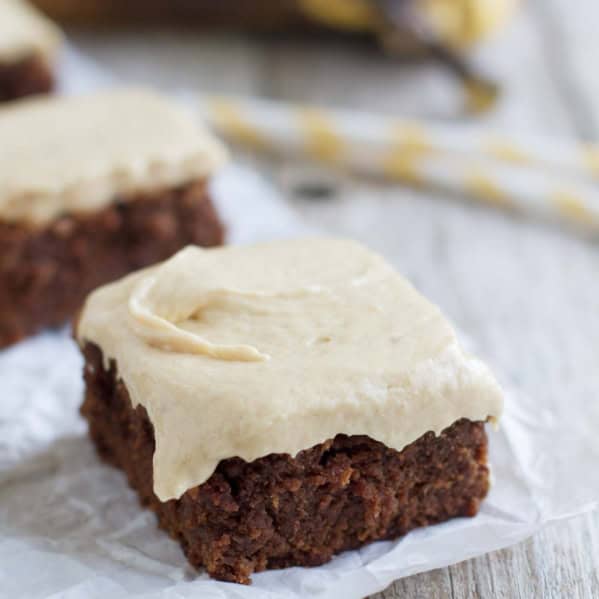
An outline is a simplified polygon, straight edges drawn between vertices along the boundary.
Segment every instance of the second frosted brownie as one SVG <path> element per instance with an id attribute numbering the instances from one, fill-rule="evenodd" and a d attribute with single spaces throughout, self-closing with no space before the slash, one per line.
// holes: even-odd
<path id="1" fill-rule="evenodd" d="M 70 318 L 90 290 L 138 268 L 163 260 L 188 243 L 212 247 L 223 242 L 223 229 L 207 192 L 207 181 L 225 159 L 225 149 L 195 123 L 193 119 L 159 95 L 141 90 L 121 90 L 83 97 L 31 100 L 0 111 L 0 316 L 0 347 L 6 346 L 46 326 L 57 325 Z"/>

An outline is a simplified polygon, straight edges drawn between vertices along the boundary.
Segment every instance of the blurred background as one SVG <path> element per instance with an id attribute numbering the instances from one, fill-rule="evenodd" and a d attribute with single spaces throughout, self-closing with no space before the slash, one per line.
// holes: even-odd
<path id="1" fill-rule="evenodd" d="M 521 387 L 540 414 L 549 410 L 555 416 L 556 444 L 562 443 L 560 422 L 575 423 L 565 434 L 591 437 L 599 424 L 599 366 L 599 250 L 596 239 L 598 152 L 592 142 L 599 141 L 599 75 L 594 58 L 599 55 L 599 4 L 594 0 L 396 0 L 177 1 L 37 0 L 37 4 L 64 25 L 71 45 L 118 81 L 150 84 L 167 91 L 283 101 L 283 108 L 310 105 L 330 109 L 346 109 L 377 114 L 376 128 L 402 128 L 400 169 L 363 174 L 324 152 L 294 151 L 285 125 L 268 140 L 269 153 L 247 131 L 267 136 L 262 122 L 245 124 L 245 135 L 221 122 L 221 133 L 245 144 L 233 144 L 235 160 L 256 170 L 285 206 L 307 225 L 326 233 L 358 239 L 386 255 L 476 343 L 478 351 L 496 367 L 506 383 Z M 522 545 L 442 570 L 401 580 L 380 597 L 599 597 L 599 515 L 590 513 L 550 527 Z M 310 120 L 324 149 L 346 138 L 325 119 Z M 434 155 L 439 164 L 420 167 L 420 155 Z M 455 178 L 475 165 L 477 177 Z M 348 115 L 343 120 L 348 130 L 359 117 Z"/>

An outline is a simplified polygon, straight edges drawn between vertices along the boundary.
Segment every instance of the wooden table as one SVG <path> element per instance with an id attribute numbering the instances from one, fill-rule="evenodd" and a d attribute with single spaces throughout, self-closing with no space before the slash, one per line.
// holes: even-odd
<path id="1" fill-rule="evenodd" d="M 286 191 L 288 204 L 308 222 L 334 233 L 361 239 L 388 256 L 465 331 L 475 339 L 484 355 L 527 393 L 545 405 L 568 401 L 574 415 L 590 397 L 597 404 L 599 329 L 599 249 L 595 243 L 567 234 L 551 226 L 511 217 L 434 194 L 360 180 L 337 178 L 334 197 L 325 202 L 308 202 L 295 196 L 288 183 L 295 167 L 289 163 L 255 163 Z M 202 36 L 147 32 L 143 34 L 72 34 L 74 43 L 126 81 L 148 81 L 168 89 L 190 87 L 229 93 L 253 94 L 442 119 L 456 118 L 461 98 L 450 77 L 434 66 L 400 68 L 371 48 L 342 41 L 271 39 L 231 36 Z M 519 18 L 500 38 L 481 51 L 476 61 L 504 84 L 504 97 L 498 109 L 481 120 L 508 130 L 526 130 L 580 138 L 599 138 L 599 6 L 595 0 L 577 0 L 576 5 L 560 0 L 531 0 Z M 520 545 L 447 568 L 400 580 L 376 598 L 563 597 L 599 597 L 599 514 L 593 513 L 549 527 Z M 588 415 L 599 426 L 598 409 Z M 150 65 L 144 60 L 150 48 L 154 57 Z"/>

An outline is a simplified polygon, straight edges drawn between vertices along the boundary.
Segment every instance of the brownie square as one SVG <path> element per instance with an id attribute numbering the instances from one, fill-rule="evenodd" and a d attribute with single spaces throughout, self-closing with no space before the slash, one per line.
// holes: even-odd
<path id="1" fill-rule="evenodd" d="M 87 294 L 96 287 L 152 263 L 163 260 L 188 244 L 211 246 L 222 244 L 225 233 L 210 198 L 209 187 L 211 175 L 224 159 L 224 150 L 188 116 L 159 95 L 139 90 L 121 90 L 83 97 L 35 99 L 16 103 L 0 111 L 0 289 L 0 347 L 7 346 L 46 327 L 62 324 L 78 310 Z"/>
<path id="2" fill-rule="evenodd" d="M 156 513 L 160 526 L 180 543 L 190 563 L 223 580 L 249 584 L 251 574 L 268 568 L 320 565 L 337 553 L 378 540 L 396 538 L 413 529 L 460 516 L 474 516 L 489 487 L 485 421 L 499 418 L 502 408 L 502 391 L 484 364 L 462 350 L 448 321 L 381 257 L 354 242 L 344 240 L 302 239 L 245 246 L 206 249 L 187 247 L 172 258 L 93 292 L 87 299 L 74 332 L 84 356 L 86 393 L 82 411 L 100 456 L 124 471 L 142 503 Z"/>

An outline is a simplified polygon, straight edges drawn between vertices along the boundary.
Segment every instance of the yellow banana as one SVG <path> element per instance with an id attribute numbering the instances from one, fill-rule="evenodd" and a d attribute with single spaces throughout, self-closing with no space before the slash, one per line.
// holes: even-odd
<path id="1" fill-rule="evenodd" d="M 411 0 L 440 40 L 454 47 L 465 48 L 489 36 L 502 26 L 511 15 L 518 4 L 520 0 Z M 309 18 L 334 27 L 353 30 L 372 30 L 377 28 L 379 23 L 376 4 L 371 0 L 299 0 L 301 8 Z M 395 0 L 400 2 L 409 0 Z"/>

